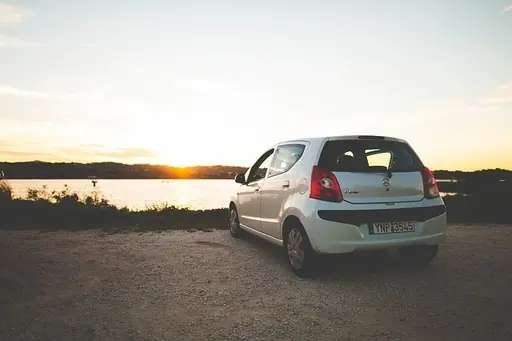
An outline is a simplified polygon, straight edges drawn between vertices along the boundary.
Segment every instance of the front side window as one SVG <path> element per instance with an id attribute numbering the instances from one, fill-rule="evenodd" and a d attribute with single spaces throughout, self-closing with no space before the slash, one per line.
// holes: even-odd
<path id="1" fill-rule="evenodd" d="M 299 160 L 301 158 L 305 148 L 305 145 L 301 144 L 291 144 L 287 145 L 283 145 L 278 147 L 275 154 L 276 154 L 271 166 L 270 165 L 269 177 L 281 174 L 286 172 L 292 168 Z"/>
<path id="2" fill-rule="evenodd" d="M 249 169 L 248 174 L 246 178 L 247 183 L 253 182 L 265 178 L 268 169 L 274 153 L 273 148 L 262 155 L 254 165 Z"/>

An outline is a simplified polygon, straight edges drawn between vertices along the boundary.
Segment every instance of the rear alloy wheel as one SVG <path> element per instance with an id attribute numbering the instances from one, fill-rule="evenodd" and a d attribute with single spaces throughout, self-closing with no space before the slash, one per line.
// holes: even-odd
<path id="1" fill-rule="evenodd" d="M 228 221 L 229 223 L 229 229 L 231 236 L 235 238 L 239 238 L 243 233 L 244 231 L 240 228 L 240 224 L 238 214 L 236 208 L 232 207 L 231 209 L 230 207 L 230 212 Z"/>
<path id="2" fill-rule="evenodd" d="M 439 249 L 439 245 L 422 245 L 418 246 L 404 247 L 399 249 L 400 259 L 408 265 L 420 266 L 424 266 L 431 262 L 437 256 Z"/>
<path id="3" fill-rule="evenodd" d="M 315 267 L 317 260 L 317 255 L 312 248 L 308 238 L 303 229 L 298 227 L 293 227 L 288 232 L 285 246 L 287 251 L 288 261 L 294 273 L 300 277 L 308 277 L 314 274 Z"/>

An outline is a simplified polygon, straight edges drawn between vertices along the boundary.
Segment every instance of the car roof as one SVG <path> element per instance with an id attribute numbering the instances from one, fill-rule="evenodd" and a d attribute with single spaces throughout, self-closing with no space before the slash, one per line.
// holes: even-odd
<path id="1" fill-rule="evenodd" d="M 290 140 L 284 141 L 277 143 L 280 144 L 298 142 L 309 142 L 313 143 L 328 140 L 330 141 L 333 140 L 380 140 L 398 142 L 406 143 L 406 141 L 402 139 L 394 137 L 378 135 L 342 135 L 340 136 L 325 136 L 319 137 L 301 138 Z"/>

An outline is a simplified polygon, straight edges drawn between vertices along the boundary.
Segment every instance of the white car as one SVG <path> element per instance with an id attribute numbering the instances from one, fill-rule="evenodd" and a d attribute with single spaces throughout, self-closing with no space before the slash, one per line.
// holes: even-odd
<path id="1" fill-rule="evenodd" d="M 294 140 L 282 142 L 267 150 L 245 174 L 238 174 L 234 179 L 240 186 L 230 199 L 229 231 L 234 238 L 248 232 L 287 249 L 290 266 L 298 276 L 308 276 L 314 273 L 319 254 L 341 254 L 361 250 L 372 250 L 398 248 L 402 256 L 420 265 L 425 265 L 436 257 L 439 247 L 445 240 L 447 228 L 446 209 L 433 174 L 423 163 L 407 142 L 397 138 L 378 136 L 337 136 Z"/>

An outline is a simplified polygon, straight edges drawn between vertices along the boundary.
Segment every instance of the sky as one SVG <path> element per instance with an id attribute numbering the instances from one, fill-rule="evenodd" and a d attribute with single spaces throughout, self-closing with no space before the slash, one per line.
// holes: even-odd
<path id="1" fill-rule="evenodd" d="M 282 140 L 314 136 L 357 134 L 387 135 L 407 139 L 429 168 L 469 170 L 512 166 L 512 78 L 512 0 L 455 0 L 271 1 L 73 0 L 0 0 L 0 161 L 51 161 L 148 163 L 180 166 L 219 164 L 250 166 L 270 146 Z"/>

